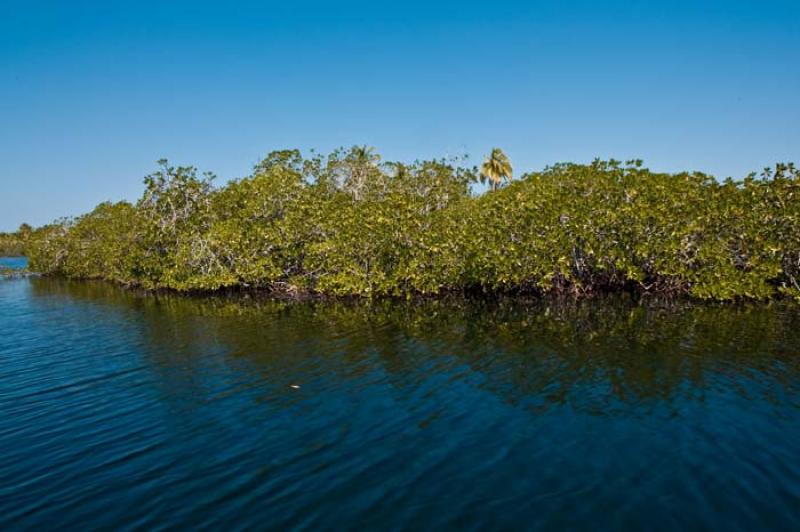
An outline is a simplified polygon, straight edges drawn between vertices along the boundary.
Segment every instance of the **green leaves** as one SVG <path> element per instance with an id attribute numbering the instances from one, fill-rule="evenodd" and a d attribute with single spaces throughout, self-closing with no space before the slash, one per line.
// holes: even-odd
<path id="1" fill-rule="evenodd" d="M 26 223 L 22 223 L 16 232 L 10 233 L 0 233 L 0 256 L 20 256 L 25 255 L 26 245 L 33 231 L 32 227 Z"/>
<path id="2" fill-rule="evenodd" d="M 296 150 L 274 151 L 255 167 L 253 175 L 215 188 L 212 175 L 199 176 L 193 167 L 173 167 L 163 160 L 159 170 L 145 179 L 146 190 L 138 203 L 103 203 L 89 214 L 38 228 L 0 235 L 0 249 L 25 249 L 34 270 L 73 277 L 105 279 L 129 285 L 191 291 L 238 287 L 370 297 L 388 295 L 433 294 L 454 290 L 582 294 L 624 290 L 680 294 L 708 300 L 763 299 L 781 295 L 800 298 L 800 172 L 791 165 L 780 165 L 759 177 L 721 183 L 703 174 L 659 174 L 642 167 L 641 161 L 595 161 L 588 165 L 564 163 L 530 174 L 493 193 L 475 197 L 468 192 L 478 169 L 461 167 L 448 160 L 421 161 L 412 164 L 384 163 L 371 147 L 356 147 L 306 159 Z M 494 182 L 511 177 L 511 164 L 501 150 L 494 150 L 480 171 Z"/>

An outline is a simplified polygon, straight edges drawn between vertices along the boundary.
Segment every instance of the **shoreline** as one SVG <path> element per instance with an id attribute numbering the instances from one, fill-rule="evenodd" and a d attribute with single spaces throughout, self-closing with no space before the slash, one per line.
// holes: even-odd
<path id="1" fill-rule="evenodd" d="M 433 294 L 409 293 L 403 295 L 381 294 L 370 295 L 356 294 L 328 294 L 308 291 L 239 286 L 208 290 L 179 290 L 167 287 L 147 288 L 140 285 L 128 285 L 107 279 L 71 277 L 57 274 L 46 274 L 29 270 L 4 273 L 0 267 L 0 277 L 13 278 L 37 278 L 78 283 L 97 284 L 115 288 L 133 295 L 148 296 L 164 296 L 199 300 L 214 299 L 249 301 L 265 301 L 297 303 L 381 304 L 385 303 L 414 304 L 437 302 L 486 303 L 488 304 L 505 303 L 528 305 L 547 304 L 568 305 L 573 304 L 607 302 L 615 304 L 624 301 L 633 304 L 651 304 L 659 306 L 722 306 L 733 307 L 753 304 L 768 305 L 775 303 L 798 305 L 797 298 L 778 293 L 769 298 L 740 297 L 733 299 L 706 299 L 694 297 L 689 292 L 649 292 L 630 289 L 585 291 L 581 293 L 572 292 L 498 291 L 474 289 L 460 290 L 444 290 Z"/>

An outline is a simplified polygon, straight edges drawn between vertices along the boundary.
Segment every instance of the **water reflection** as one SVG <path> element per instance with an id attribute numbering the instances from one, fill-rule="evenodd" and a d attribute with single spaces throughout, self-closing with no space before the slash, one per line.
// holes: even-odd
<path id="1" fill-rule="evenodd" d="M 643 304 L 621 299 L 577 303 L 429 301 L 411 303 L 285 302 L 239 297 L 194 298 L 133 292 L 103 283 L 27 278 L 0 281 L 0 482 L 0 529 L 206 528 L 573 529 L 797 529 L 800 525 L 800 403 L 800 315 L 793 305 L 699 306 L 663 302 Z"/>
<path id="2" fill-rule="evenodd" d="M 618 409 L 648 410 L 667 407 L 678 399 L 702 401 L 710 388 L 731 386 L 740 395 L 760 394 L 771 403 L 795 399 L 800 371 L 800 311 L 792 304 L 705 306 L 671 302 L 636 302 L 623 298 L 577 302 L 470 302 L 454 299 L 410 303 L 288 302 L 242 297 L 191 297 L 131 292 L 105 283 L 75 282 L 42 278 L 31 280 L 33 293 L 51 300 L 59 295 L 135 316 L 139 333 L 161 368 L 192 367 L 199 376 L 208 374 L 208 353 L 225 354 L 225 363 L 252 373 L 252 383 L 272 382 L 276 396 L 296 397 L 288 385 L 318 379 L 355 383 L 368 377 L 383 378 L 398 390 L 417 386 L 434 374 L 445 374 L 449 381 L 466 378 L 510 403 L 539 412 L 553 406 L 566 406 L 597 415 Z M 193 386 L 192 373 L 177 373 L 189 381 L 172 385 Z"/>

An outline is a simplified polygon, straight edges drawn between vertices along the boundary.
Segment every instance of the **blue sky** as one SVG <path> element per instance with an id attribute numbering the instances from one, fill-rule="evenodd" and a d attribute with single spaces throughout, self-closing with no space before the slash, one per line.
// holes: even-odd
<path id="1" fill-rule="evenodd" d="M 0 0 L 0 230 L 14 229 L 21 221 L 38 224 L 89 210 L 100 201 L 138 198 L 142 179 L 161 157 L 216 172 L 222 180 L 245 175 L 267 151 L 288 147 L 322 150 L 365 143 L 375 146 L 386 159 L 409 160 L 467 153 L 475 164 L 495 144 L 505 149 L 518 171 L 537 169 L 557 161 L 588 161 L 595 157 L 642 158 L 649 167 L 662 171 L 699 170 L 719 176 L 741 176 L 777 161 L 800 160 L 800 1 L 494 1 L 490 3 L 442 2 L 201 2 Z"/>

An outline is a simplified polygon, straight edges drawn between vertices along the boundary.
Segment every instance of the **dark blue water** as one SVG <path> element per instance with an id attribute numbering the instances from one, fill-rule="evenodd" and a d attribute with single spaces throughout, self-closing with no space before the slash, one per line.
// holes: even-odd
<path id="1" fill-rule="evenodd" d="M 101 283 L 21 278 L 0 280 L 0 530 L 81 529 L 341 529 L 495 529 L 800 530 L 800 312 L 796 306 L 693 307 L 660 304 L 638 305 L 619 300 L 574 304 L 469 304 L 457 301 L 408 304 L 281 303 L 238 299 L 201 299 L 132 293 Z"/>

